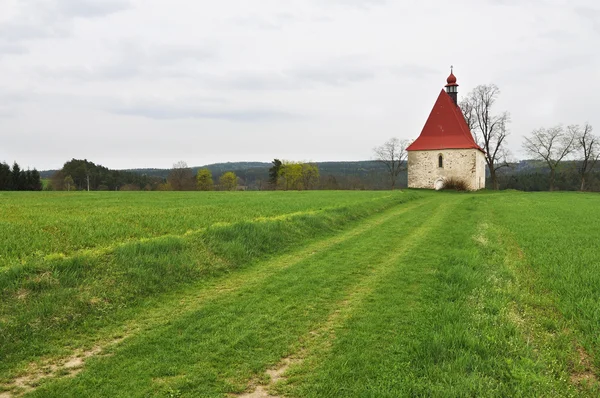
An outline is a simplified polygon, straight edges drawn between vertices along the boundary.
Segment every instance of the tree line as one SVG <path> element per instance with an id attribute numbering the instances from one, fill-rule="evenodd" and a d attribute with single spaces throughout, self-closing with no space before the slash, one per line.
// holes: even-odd
<path id="1" fill-rule="evenodd" d="M 272 163 L 273 165 L 269 170 L 269 182 L 271 189 L 292 190 L 307 190 L 314 189 L 318 186 L 320 175 L 318 166 L 313 163 L 307 163 L 288 161 L 282 161 L 278 159 L 274 159 Z"/>
<path id="2" fill-rule="evenodd" d="M 165 182 L 159 188 L 159 190 L 191 191 L 195 190 L 206 191 L 222 190 L 220 191 L 234 191 L 239 189 L 244 190 L 245 188 L 242 181 L 238 178 L 234 172 L 230 171 L 223 173 L 219 178 L 217 183 L 214 182 L 212 172 L 207 168 L 200 168 L 195 175 L 190 167 L 183 161 L 174 164 Z"/>
<path id="3" fill-rule="evenodd" d="M 234 171 L 224 171 L 214 179 L 212 171 L 208 168 L 199 168 L 196 173 L 183 160 L 174 164 L 165 177 L 130 171 L 111 170 L 87 160 L 73 159 L 64 164 L 62 168 L 52 175 L 46 189 L 50 190 L 67 191 L 83 190 L 88 191 L 121 190 L 192 191 L 196 190 L 207 191 L 219 190 L 224 191 L 245 190 L 249 188 L 244 179 L 237 176 Z M 274 167 L 268 170 L 264 180 L 255 181 L 252 189 L 272 190 L 276 189 L 289 190 L 322 189 L 324 184 L 320 179 L 319 170 L 317 164 L 288 161 L 281 161 L 276 159 L 273 163 Z M 339 189 L 338 181 L 334 178 L 328 178 L 326 184 Z M 355 182 L 357 189 L 361 189 L 361 182 Z"/>
<path id="4" fill-rule="evenodd" d="M 206 191 L 221 190 L 225 191 L 242 190 L 246 190 L 247 186 L 244 185 L 244 181 L 231 171 L 223 173 L 218 179 L 218 183 L 215 184 L 211 170 L 207 168 L 202 168 L 198 170 L 195 177 L 191 168 L 189 168 L 185 162 L 179 162 L 174 165 L 167 178 L 166 183 L 159 189 L 164 190 L 197 190 Z M 319 170 L 317 164 L 288 161 L 282 161 L 275 158 L 269 171 L 268 185 L 262 187 L 263 189 L 302 190 L 315 189 L 319 187 Z"/>
<path id="5" fill-rule="evenodd" d="M 16 161 L 11 168 L 7 163 L 3 162 L 0 165 L 0 191 L 38 191 L 42 190 L 42 184 L 40 174 L 35 168 L 32 170 L 22 170 Z"/>

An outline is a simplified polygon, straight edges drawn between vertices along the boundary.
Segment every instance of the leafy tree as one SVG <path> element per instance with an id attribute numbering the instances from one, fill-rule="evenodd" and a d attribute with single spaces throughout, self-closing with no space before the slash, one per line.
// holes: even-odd
<path id="1" fill-rule="evenodd" d="M 313 163 L 307 163 L 288 161 L 284 161 L 271 168 L 271 171 L 278 170 L 277 186 L 285 190 L 292 190 L 313 189 L 318 185 L 320 176 L 318 166 Z M 273 180 L 270 177 L 271 185 Z"/>
<path id="2" fill-rule="evenodd" d="M 319 180 L 319 169 L 316 164 L 308 163 L 302 163 L 302 174 L 303 188 L 308 190 L 309 189 L 313 189 L 318 184 Z"/>
<path id="3" fill-rule="evenodd" d="M 214 184 L 211 171 L 207 168 L 203 168 L 198 170 L 196 178 L 197 182 L 198 189 L 202 191 L 210 191 L 214 190 Z"/>
<path id="4" fill-rule="evenodd" d="M 284 161 L 282 166 L 280 170 L 280 179 L 279 184 L 286 190 L 297 190 L 302 189 L 302 164 L 296 162 Z"/>
<path id="5" fill-rule="evenodd" d="M 134 184 L 126 184 L 122 186 L 121 186 L 119 190 L 122 191 L 139 191 L 140 189 L 140 187 L 138 185 Z"/>
<path id="6" fill-rule="evenodd" d="M 219 178 L 219 182 L 222 190 L 232 191 L 237 188 L 237 177 L 235 173 L 231 172 L 226 172 Z"/>
<path id="7" fill-rule="evenodd" d="M 326 179 L 324 183 L 324 188 L 327 189 L 331 190 L 335 190 L 339 189 L 339 185 L 336 177 L 332 175 L 329 175 Z"/>
<path id="8" fill-rule="evenodd" d="M 64 186 L 66 187 L 67 191 L 70 191 L 73 186 L 74 188 L 74 182 L 73 178 L 69 175 L 64 178 Z"/>
<path id="9" fill-rule="evenodd" d="M 53 190 L 61 190 L 66 189 L 63 179 L 67 176 L 71 176 L 73 180 L 72 188 L 76 185 L 80 189 L 101 190 L 118 190 L 123 186 L 133 184 L 140 188 L 148 186 L 155 187 L 163 181 L 163 178 L 157 177 L 150 177 L 144 174 L 127 171 L 110 170 L 103 166 L 94 164 L 92 161 L 73 159 L 64 164 L 63 168 L 54 174 L 51 178 L 51 185 Z"/>
<path id="10" fill-rule="evenodd" d="M 272 163 L 273 165 L 269 170 L 269 182 L 271 186 L 275 189 L 277 186 L 278 181 L 283 163 L 278 159 L 274 159 Z"/>
<path id="11" fill-rule="evenodd" d="M 160 191 L 171 191 L 173 190 L 170 184 L 168 182 L 166 183 L 162 183 L 157 186 L 157 190 Z"/>

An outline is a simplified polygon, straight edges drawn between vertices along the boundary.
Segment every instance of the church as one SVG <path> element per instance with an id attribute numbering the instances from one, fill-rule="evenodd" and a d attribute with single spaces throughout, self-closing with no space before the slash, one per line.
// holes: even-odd
<path id="1" fill-rule="evenodd" d="M 408 188 L 442 189 L 447 178 L 463 180 L 471 190 L 485 189 L 486 168 L 485 154 L 482 148 L 477 145 L 467 124 L 457 101 L 458 87 L 457 80 L 452 71 L 447 80 L 446 90 L 442 89 L 419 137 L 407 148 L 408 156 Z"/>

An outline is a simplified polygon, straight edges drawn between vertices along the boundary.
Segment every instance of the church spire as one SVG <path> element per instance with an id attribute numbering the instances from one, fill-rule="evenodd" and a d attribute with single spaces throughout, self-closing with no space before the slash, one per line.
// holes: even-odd
<path id="1" fill-rule="evenodd" d="M 458 106 L 457 93 L 458 95 L 458 86 L 459 86 L 456 82 L 457 80 L 453 73 L 453 66 L 451 66 L 451 72 L 448 78 L 447 79 L 446 91 L 452 99 L 455 105 Z"/>

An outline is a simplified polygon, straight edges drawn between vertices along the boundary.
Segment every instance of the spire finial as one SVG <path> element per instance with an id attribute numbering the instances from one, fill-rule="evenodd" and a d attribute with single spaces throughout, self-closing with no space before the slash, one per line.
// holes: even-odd
<path id="1" fill-rule="evenodd" d="M 453 73 L 453 65 L 449 66 L 451 67 L 451 73 Z"/>

